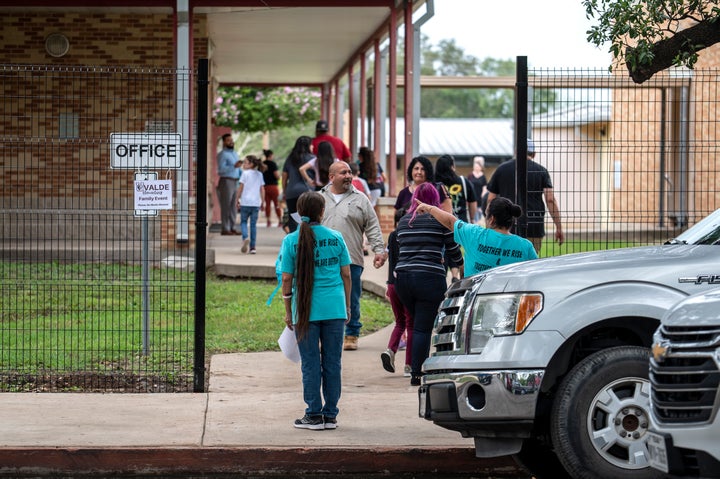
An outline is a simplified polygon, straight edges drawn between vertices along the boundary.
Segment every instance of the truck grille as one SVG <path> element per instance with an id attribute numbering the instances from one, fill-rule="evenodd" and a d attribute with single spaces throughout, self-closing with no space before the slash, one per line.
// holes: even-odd
<path id="1" fill-rule="evenodd" d="M 432 345 L 435 349 L 435 355 L 446 355 L 464 351 L 464 337 L 461 331 L 468 293 L 477 285 L 481 283 L 484 275 L 478 275 L 452 284 L 445 294 L 445 298 L 439 307 L 437 316 L 435 322 L 432 340 Z"/>
<path id="2" fill-rule="evenodd" d="M 651 359 L 650 374 L 652 401 L 655 415 L 661 422 L 670 424 L 679 423 L 706 423 L 712 421 L 716 413 L 714 408 L 717 401 L 718 389 L 720 382 L 720 371 L 715 359 L 715 351 L 720 345 L 720 327 L 708 326 L 686 327 L 672 327 L 662 326 L 659 331 L 660 344 L 668 348 L 665 356 L 657 360 Z"/>

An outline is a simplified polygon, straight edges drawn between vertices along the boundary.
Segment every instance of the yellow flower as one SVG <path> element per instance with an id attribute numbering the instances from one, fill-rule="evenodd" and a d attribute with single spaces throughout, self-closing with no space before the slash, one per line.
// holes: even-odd
<path id="1" fill-rule="evenodd" d="M 462 186 L 459 184 L 453 184 L 449 189 L 449 193 L 454 196 L 460 194 L 462 190 Z"/>

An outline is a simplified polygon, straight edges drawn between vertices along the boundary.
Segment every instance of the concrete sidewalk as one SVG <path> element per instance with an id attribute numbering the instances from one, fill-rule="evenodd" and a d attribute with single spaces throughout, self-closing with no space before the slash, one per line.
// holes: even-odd
<path id="1" fill-rule="evenodd" d="M 7 393 L 0 395 L 0 475 L 7 477 L 34 476 L 170 474 L 174 475 L 253 474 L 297 475 L 304 473 L 408 473 L 471 474 L 499 477 L 527 477 L 509 458 L 475 459 L 472 440 L 418 418 L 417 388 L 409 386 L 409 378 L 384 372 L 380 361 L 391 327 L 360 338 L 359 350 L 343 354 L 343 389 L 336 431 L 296 430 L 291 423 L 304 412 L 300 367 L 277 352 L 215 355 L 211 359 L 208 393 L 188 394 Z M 209 257 L 214 257 L 216 274 L 237 277 L 274 277 L 274 263 L 284 232 L 276 228 L 259 228 L 257 255 L 241 254 L 241 237 L 211 234 L 208 239 Z M 387 268 L 376 270 L 370 265 L 364 272 L 365 289 L 383 294 Z M 403 355 L 398 353 L 397 364 L 403 364 Z"/>

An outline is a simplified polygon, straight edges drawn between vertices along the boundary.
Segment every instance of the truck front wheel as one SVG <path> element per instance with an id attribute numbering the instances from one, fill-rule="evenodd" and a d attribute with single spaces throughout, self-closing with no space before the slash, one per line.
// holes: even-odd
<path id="1" fill-rule="evenodd" d="M 557 456 L 574 479 L 598 479 L 617 478 L 652 479 L 664 477 L 660 472 L 649 467 L 646 435 L 649 425 L 650 386 L 648 381 L 649 349 L 631 346 L 623 346 L 606 349 L 593 354 L 577 364 L 563 380 L 557 392 L 551 414 L 551 437 Z"/>

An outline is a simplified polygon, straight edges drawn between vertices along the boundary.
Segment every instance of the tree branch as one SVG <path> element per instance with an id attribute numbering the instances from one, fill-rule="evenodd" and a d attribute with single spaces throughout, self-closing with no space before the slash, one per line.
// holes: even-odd
<path id="1" fill-rule="evenodd" d="M 628 61 L 627 68 L 634 82 L 640 84 L 649 79 L 655 74 L 674 65 L 676 57 L 681 53 L 691 54 L 720 42 L 720 21 L 704 20 L 687 29 L 678 32 L 671 37 L 659 41 L 650 46 L 650 51 L 653 56 L 651 62 L 646 64 L 638 64 L 634 71 Z M 632 47 L 627 47 L 625 57 L 631 56 L 634 50 Z"/>

